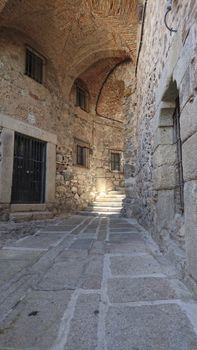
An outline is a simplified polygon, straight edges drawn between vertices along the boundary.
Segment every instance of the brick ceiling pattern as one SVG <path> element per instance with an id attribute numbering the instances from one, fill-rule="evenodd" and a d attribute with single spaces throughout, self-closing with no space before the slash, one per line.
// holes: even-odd
<path id="1" fill-rule="evenodd" d="M 84 72 L 94 63 L 104 59 L 116 57 L 121 60 L 130 57 L 135 64 L 136 55 L 139 5 L 138 0 L 36 0 L 0 0 L 0 26 L 13 28 L 27 35 L 53 64 L 56 68 L 61 83 L 65 85 L 68 93 L 75 79 Z"/>

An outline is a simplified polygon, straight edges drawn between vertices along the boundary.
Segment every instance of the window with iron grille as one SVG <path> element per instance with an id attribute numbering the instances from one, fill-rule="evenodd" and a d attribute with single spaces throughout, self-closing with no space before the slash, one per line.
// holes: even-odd
<path id="1" fill-rule="evenodd" d="M 76 164 L 84 167 L 88 167 L 89 150 L 88 148 L 80 145 L 77 145 L 77 151 Z"/>
<path id="2" fill-rule="evenodd" d="M 87 111 L 88 111 L 88 94 L 86 90 L 78 86 L 76 86 L 76 105 L 80 107 L 82 110 Z"/>
<path id="3" fill-rule="evenodd" d="M 120 155 L 121 157 L 120 153 L 111 153 L 111 169 L 112 171 L 117 170 L 115 171 L 120 171 Z"/>
<path id="4" fill-rule="evenodd" d="M 176 169 L 175 173 L 176 178 L 175 195 L 175 200 L 176 212 L 184 213 L 184 180 L 183 175 L 182 154 L 182 145 L 180 129 L 180 111 L 179 98 L 177 98 L 175 111 L 173 117 L 174 140 L 174 142 L 176 145 L 176 163 L 175 165 Z"/>
<path id="5" fill-rule="evenodd" d="M 43 83 L 43 76 L 44 62 L 44 58 L 43 58 L 32 49 L 30 48 L 26 48 L 26 65 L 25 74 L 30 77 L 36 81 L 41 84 Z"/>

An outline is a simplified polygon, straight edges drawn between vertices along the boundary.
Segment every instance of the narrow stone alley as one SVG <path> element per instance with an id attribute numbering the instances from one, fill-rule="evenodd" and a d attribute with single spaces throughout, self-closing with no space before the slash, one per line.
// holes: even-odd
<path id="1" fill-rule="evenodd" d="M 12 350 L 112 350 L 197 350 L 197 304 L 192 294 L 181 281 L 178 273 L 165 259 L 146 231 L 134 219 L 124 219 L 114 215 L 103 217 L 87 217 L 77 215 L 64 219 L 57 219 L 40 226 L 34 234 L 4 244 L 0 251 L 0 350 Z"/>

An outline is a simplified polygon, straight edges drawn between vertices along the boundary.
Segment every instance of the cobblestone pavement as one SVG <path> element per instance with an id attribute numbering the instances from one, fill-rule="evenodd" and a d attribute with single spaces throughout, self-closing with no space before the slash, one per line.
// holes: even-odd
<path id="1" fill-rule="evenodd" d="M 178 278 L 176 272 L 159 252 L 156 246 L 141 227 L 135 221 L 114 217 L 90 217 L 74 216 L 65 220 L 61 220 L 41 228 L 34 234 L 9 243 L 0 250 L 0 349 L 35 350 L 188 350 L 197 350 L 197 305 L 191 293 Z"/>

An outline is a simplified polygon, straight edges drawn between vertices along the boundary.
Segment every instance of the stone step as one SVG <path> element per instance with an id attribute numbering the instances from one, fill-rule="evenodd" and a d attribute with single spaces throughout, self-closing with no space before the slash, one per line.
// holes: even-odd
<path id="1" fill-rule="evenodd" d="M 46 220 L 51 219 L 55 216 L 54 215 L 52 212 L 46 211 L 32 211 L 28 212 L 24 211 L 26 212 L 19 212 L 11 213 L 10 216 L 10 220 L 15 222 L 19 222 L 35 220 Z"/>
<path id="2" fill-rule="evenodd" d="M 99 207 L 89 207 L 84 210 L 86 211 L 101 212 L 121 212 L 119 211 L 123 208 L 121 207 L 115 207 L 107 206 L 109 207 L 101 206 L 103 207 L 97 206 Z"/>
<path id="3" fill-rule="evenodd" d="M 102 206 L 107 207 L 107 206 L 112 207 L 121 207 L 122 205 L 122 200 L 120 201 L 113 201 L 109 202 L 105 201 L 98 201 L 92 202 L 94 203 L 90 206 L 97 207 L 104 207 Z"/>
<path id="4" fill-rule="evenodd" d="M 102 215 L 116 215 L 119 217 L 121 212 L 122 206 L 122 202 L 125 197 L 125 193 L 123 189 L 116 191 L 111 191 L 106 194 L 104 194 L 98 195 L 95 201 L 83 211 L 79 214 L 91 216 Z"/>
<path id="5" fill-rule="evenodd" d="M 102 199 L 104 198 L 100 199 L 101 198 L 97 199 L 93 202 L 96 203 L 103 203 L 103 205 L 108 206 L 108 205 L 112 205 L 113 203 L 117 203 L 118 205 L 118 202 L 120 206 L 121 205 L 123 204 L 123 199 L 114 199 L 116 198 L 110 199 Z"/>
<path id="6" fill-rule="evenodd" d="M 111 195 L 109 194 L 114 194 L 119 195 L 119 194 L 123 195 L 124 194 L 125 196 L 125 190 L 120 190 L 116 191 L 109 191 L 108 194 Z"/>
<path id="7" fill-rule="evenodd" d="M 16 212 L 33 212 L 31 211 L 37 212 L 46 211 L 46 204 L 42 204 L 38 203 L 40 204 L 35 203 L 37 204 L 11 204 L 10 210 L 15 213 Z"/>
<path id="8" fill-rule="evenodd" d="M 96 200 L 101 200 L 105 201 L 105 200 L 109 201 L 113 201 L 117 199 L 118 200 L 122 200 L 126 197 L 123 195 L 108 195 L 104 196 L 100 196 L 96 197 Z"/>
<path id="9" fill-rule="evenodd" d="M 101 211 L 99 212 L 85 211 L 81 211 L 77 213 L 80 215 L 85 216 L 106 216 L 111 215 L 109 216 L 113 215 L 115 217 L 120 217 L 120 213 L 108 212 L 101 212 Z"/>

